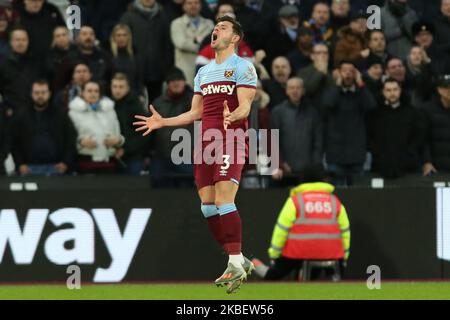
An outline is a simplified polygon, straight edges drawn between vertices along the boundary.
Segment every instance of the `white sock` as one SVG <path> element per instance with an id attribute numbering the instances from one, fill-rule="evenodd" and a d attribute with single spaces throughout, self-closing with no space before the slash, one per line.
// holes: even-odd
<path id="1" fill-rule="evenodd" d="M 240 255 L 229 255 L 229 263 L 230 263 L 236 267 L 242 267 L 242 264 L 245 262 L 242 253 L 238 254 Z"/>

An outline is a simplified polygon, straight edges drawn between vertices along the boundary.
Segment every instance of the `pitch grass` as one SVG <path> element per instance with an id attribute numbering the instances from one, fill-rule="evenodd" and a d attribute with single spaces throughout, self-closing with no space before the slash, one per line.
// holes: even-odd
<path id="1" fill-rule="evenodd" d="M 30 299 L 49 300 L 108 299 L 126 299 L 173 300 L 307 300 L 311 299 L 318 300 L 350 300 L 359 299 L 366 300 L 370 299 L 385 300 L 397 299 L 404 300 L 429 299 L 450 300 L 450 283 L 442 282 L 405 282 L 401 283 L 382 283 L 381 290 L 369 290 L 365 283 L 349 283 L 327 284 L 323 283 L 315 284 L 285 283 L 246 283 L 237 294 L 227 295 L 223 288 L 217 288 L 213 285 L 207 284 L 185 284 L 161 285 L 157 284 L 133 285 L 126 284 L 114 285 L 85 285 L 79 290 L 68 290 L 65 286 L 57 285 L 34 285 L 0 286 L 0 299 Z"/>

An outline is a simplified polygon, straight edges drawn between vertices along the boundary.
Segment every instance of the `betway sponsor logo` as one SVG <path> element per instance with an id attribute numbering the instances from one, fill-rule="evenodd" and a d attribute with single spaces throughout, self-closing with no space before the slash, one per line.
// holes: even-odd
<path id="1" fill-rule="evenodd" d="M 211 94 L 216 94 L 223 93 L 228 95 L 232 95 L 234 91 L 235 87 L 235 85 L 219 85 L 209 84 L 202 89 L 203 96 Z"/>
<path id="2" fill-rule="evenodd" d="M 16 211 L 12 209 L 0 209 L 0 267 L 8 244 L 10 248 L 14 262 L 18 265 L 31 265 L 42 237 L 43 230 L 48 220 L 55 227 L 60 229 L 50 234 L 44 242 L 44 254 L 50 262 L 56 265 L 83 264 L 91 265 L 95 263 L 95 246 L 96 226 L 111 258 L 111 265 L 107 268 L 97 268 L 93 280 L 95 282 L 119 282 L 125 277 L 151 214 L 152 209 L 132 209 L 125 227 L 122 233 L 117 222 L 114 210 L 110 209 L 92 209 L 90 213 L 80 208 L 62 208 L 51 213 L 48 209 L 29 209 L 22 229 L 19 223 Z M 65 245 L 69 242 L 73 243 L 69 248 Z"/>

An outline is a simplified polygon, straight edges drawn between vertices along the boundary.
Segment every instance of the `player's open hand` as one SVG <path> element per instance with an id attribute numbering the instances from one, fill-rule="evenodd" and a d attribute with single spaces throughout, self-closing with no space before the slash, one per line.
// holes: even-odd
<path id="1" fill-rule="evenodd" d="M 139 115 L 135 115 L 135 118 L 141 120 L 141 121 L 134 122 L 133 125 L 139 127 L 134 130 L 137 132 L 145 131 L 142 136 L 146 136 L 149 134 L 153 131 L 163 127 L 163 119 L 161 116 L 152 105 L 151 106 L 150 104 L 149 109 L 152 115 L 149 117 L 147 117 Z"/>
<path id="2" fill-rule="evenodd" d="M 223 116 L 224 120 L 223 125 L 224 125 L 224 129 L 227 130 L 228 126 L 233 122 L 232 119 L 232 115 L 229 109 L 228 105 L 227 100 L 225 100 L 223 105 L 224 107 Z"/>

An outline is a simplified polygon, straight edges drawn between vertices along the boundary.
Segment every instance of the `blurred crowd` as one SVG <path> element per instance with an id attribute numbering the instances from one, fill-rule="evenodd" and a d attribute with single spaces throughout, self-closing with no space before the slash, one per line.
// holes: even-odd
<path id="1" fill-rule="evenodd" d="M 245 36 L 236 53 L 254 63 L 260 78 L 250 117 L 250 127 L 257 129 L 280 129 L 280 167 L 271 173 L 273 181 L 280 181 L 310 165 L 323 164 L 338 185 L 351 185 L 354 178 L 370 172 L 392 179 L 409 174 L 429 175 L 450 170 L 450 0 L 358 0 L 116 0 L 0 0 L 0 164 L 11 154 L 14 175 L 45 175 L 117 173 L 139 175 L 148 171 L 154 186 L 175 186 L 184 182 L 175 176 L 192 174 L 192 165 L 173 165 L 170 159 L 173 143 L 170 138 L 174 128 L 159 130 L 146 139 L 133 131 L 134 114 L 145 114 L 151 102 L 164 118 L 189 111 L 194 77 L 199 68 L 215 58 L 209 42 L 215 19 L 224 15 L 235 16 L 244 28 Z M 81 10 L 81 29 L 68 29 L 66 22 L 74 18 L 66 8 L 76 4 Z M 248 172 L 258 174 L 264 170 L 259 165 L 247 167 Z M 381 8 L 368 14 L 366 8 L 372 4 Z M 0 174 L 5 174 L 4 166 L 0 165 Z"/>

